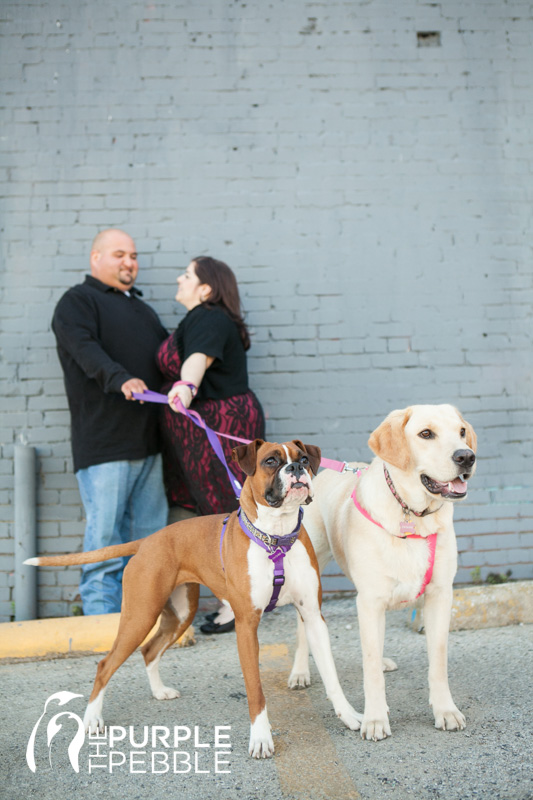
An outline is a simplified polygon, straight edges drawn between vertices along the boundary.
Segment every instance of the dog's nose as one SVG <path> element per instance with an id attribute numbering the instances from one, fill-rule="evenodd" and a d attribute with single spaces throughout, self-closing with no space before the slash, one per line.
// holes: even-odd
<path id="1" fill-rule="evenodd" d="M 465 470 L 470 470 L 475 462 L 476 457 L 473 451 L 469 449 L 459 449 L 453 454 L 452 459 L 456 464 Z"/>
<path id="2" fill-rule="evenodd" d="M 296 462 L 292 462 L 287 465 L 286 470 L 289 474 L 294 474 L 298 476 L 304 472 L 304 467 L 300 463 Z"/>

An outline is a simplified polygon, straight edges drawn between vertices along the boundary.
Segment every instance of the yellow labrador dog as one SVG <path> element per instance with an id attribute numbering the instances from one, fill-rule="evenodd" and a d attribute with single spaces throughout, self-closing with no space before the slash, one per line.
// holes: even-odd
<path id="1" fill-rule="evenodd" d="M 357 604 L 363 661 L 365 704 L 360 736 L 376 742 L 391 734 L 383 671 L 397 666 L 383 657 L 386 609 L 401 608 L 423 594 L 425 600 L 424 615 L 429 661 L 429 702 L 433 709 L 436 727 L 445 730 L 464 729 L 465 718 L 455 705 L 449 689 L 447 671 L 447 644 L 452 602 L 452 586 L 457 567 L 457 550 L 453 522 L 453 504 L 467 495 L 467 481 L 475 472 L 476 435 L 471 425 L 451 405 L 420 405 L 392 412 L 370 437 L 369 445 L 376 456 L 370 465 L 350 464 L 359 471 L 355 474 L 323 471 L 314 482 L 315 502 L 305 511 L 305 525 L 314 546 L 321 572 L 332 556 L 358 589 Z M 303 624 L 298 620 L 298 644 L 289 684 L 292 689 L 310 685 L 308 651 Z"/>

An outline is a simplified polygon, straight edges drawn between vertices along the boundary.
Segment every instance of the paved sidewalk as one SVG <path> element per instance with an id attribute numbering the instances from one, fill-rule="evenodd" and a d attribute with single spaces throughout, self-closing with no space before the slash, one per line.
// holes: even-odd
<path id="1" fill-rule="evenodd" d="M 164 682 L 181 689 L 180 699 L 156 702 L 150 695 L 141 656 L 137 652 L 121 667 L 109 686 L 104 709 L 105 722 L 126 737 L 110 746 L 109 734 L 99 747 L 86 739 L 80 752 L 79 773 L 72 768 L 67 749 L 77 731 L 76 715 L 82 717 L 100 655 L 0 665 L 4 740 L 0 770 L 0 796 L 9 800 L 25 798 L 97 800 L 115 796 L 124 800 L 178 797 L 190 800 L 403 800 L 410 797 L 420 800 L 529 800 L 533 795 L 531 746 L 533 625 L 518 625 L 450 633 L 450 681 L 455 700 L 468 719 L 465 732 L 448 733 L 435 730 L 427 700 L 427 661 L 424 637 L 409 629 L 410 612 L 389 612 L 385 654 L 397 661 L 399 670 L 386 676 L 393 737 L 380 743 L 363 742 L 357 733 L 348 731 L 335 716 L 313 665 L 311 688 L 294 693 L 285 688 L 294 647 L 295 612 L 288 607 L 267 615 L 260 626 L 261 668 L 277 752 L 273 759 L 257 762 L 246 755 L 249 730 L 246 701 L 234 633 L 209 637 L 199 634 L 196 647 L 170 650 L 163 659 L 161 670 Z M 328 600 L 324 606 L 341 683 L 352 704 L 360 711 L 363 705 L 361 661 L 354 598 Z M 25 748 L 51 694 L 59 692 L 78 694 L 62 708 L 51 702 L 37 730 L 35 741 L 35 774 L 27 766 Z M 226 755 L 221 747 L 217 764 L 214 745 L 217 725 L 219 737 L 230 736 L 231 752 Z M 173 728 L 179 725 L 178 735 L 192 734 L 174 747 Z M 53 737 L 49 762 L 47 727 L 52 735 L 60 724 L 63 728 Z M 71 713 L 52 723 L 52 718 L 63 711 Z"/>

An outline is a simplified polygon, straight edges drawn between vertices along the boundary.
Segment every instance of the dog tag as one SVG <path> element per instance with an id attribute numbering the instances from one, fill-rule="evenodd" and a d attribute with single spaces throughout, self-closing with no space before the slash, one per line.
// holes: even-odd
<path id="1" fill-rule="evenodd" d="M 416 530 L 415 525 L 413 522 L 404 521 L 400 523 L 400 531 L 401 535 L 405 537 L 410 535 L 415 534 Z"/>

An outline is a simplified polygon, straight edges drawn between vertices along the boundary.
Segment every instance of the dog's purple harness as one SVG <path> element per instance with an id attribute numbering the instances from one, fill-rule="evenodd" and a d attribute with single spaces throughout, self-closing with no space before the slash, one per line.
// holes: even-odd
<path id="1" fill-rule="evenodd" d="M 241 528 L 248 538 L 260 546 L 269 553 L 269 559 L 273 561 L 274 565 L 273 590 L 270 600 L 264 612 L 272 611 L 276 606 L 281 589 L 285 582 L 284 567 L 284 558 L 298 538 L 303 517 L 303 510 L 300 506 L 296 528 L 290 534 L 280 537 L 275 537 L 265 533 L 256 528 L 247 517 L 241 507 L 238 512 L 238 520 Z M 224 520 L 220 540 L 220 554 L 223 570 L 224 566 L 222 551 L 224 537 L 229 519 L 229 514 Z"/>

